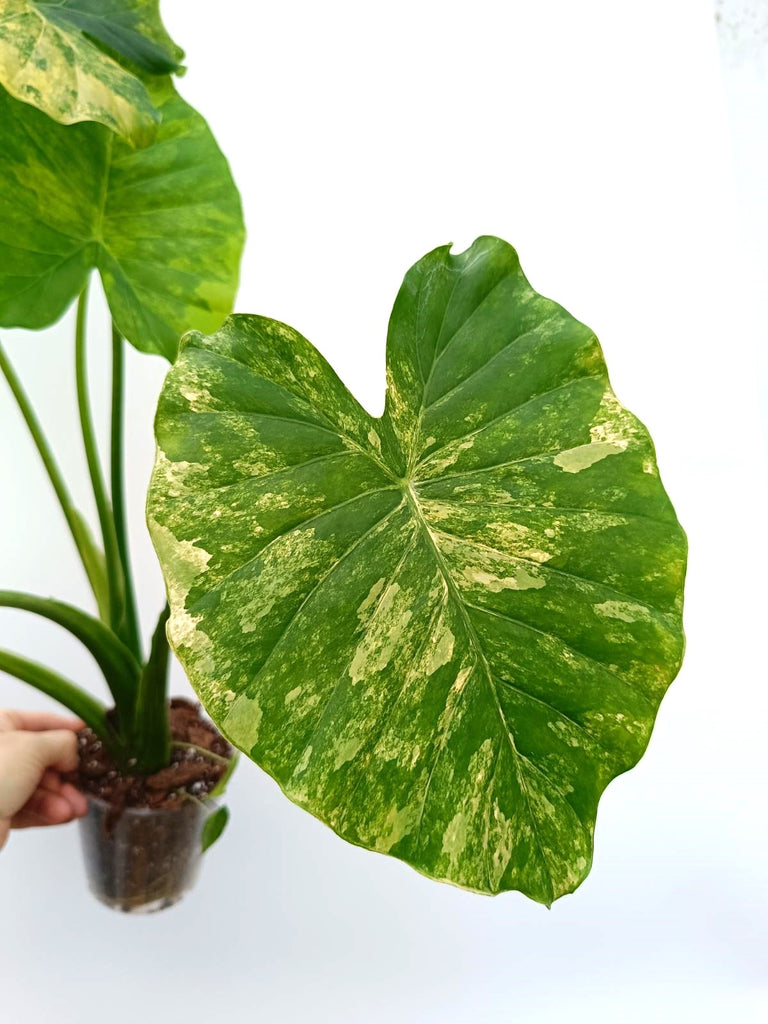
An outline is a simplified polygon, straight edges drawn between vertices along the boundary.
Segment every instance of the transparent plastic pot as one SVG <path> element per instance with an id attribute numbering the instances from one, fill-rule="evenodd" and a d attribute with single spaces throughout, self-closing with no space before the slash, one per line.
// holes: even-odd
<path id="1" fill-rule="evenodd" d="M 110 908 L 128 913 L 151 913 L 173 906 L 192 888 L 198 875 L 202 853 L 202 831 L 206 818 L 217 808 L 214 801 L 185 800 L 175 809 L 125 808 L 116 820 L 109 821 L 110 804 L 90 795 L 88 814 L 78 822 L 89 888 L 96 898 Z"/>

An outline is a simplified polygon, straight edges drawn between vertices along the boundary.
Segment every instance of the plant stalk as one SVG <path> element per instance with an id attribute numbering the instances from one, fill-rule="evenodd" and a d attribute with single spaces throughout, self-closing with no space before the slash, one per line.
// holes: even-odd
<path id="1" fill-rule="evenodd" d="M 114 700 L 117 713 L 117 727 L 123 729 L 129 736 L 134 716 L 141 669 L 135 657 L 105 623 L 73 606 L 54 600 L 23 593 L 0 590 L 0 606 L 22 610 L 44 617 L 67 630 L 88 649 L 100 667 Z"/>
<path id="2" fill-rule="evenodd" d="M 79 296 L 77 307 L 75 350 L 77 397 L 82 436 L 104 547 L 109 598 L 109 623 L 114 632 L 127 643 L 122 596 L 122 569 L 113 514 L 105 487 L 92 420 L 88 391 L 86 356 L 86 335 L 87 293 L 87 284 Z"/>
<path id="3" fill-rule="evenodd" d="M 103 740 L 118 758 L 122 758 L 122 746 L 118 737 L 109 724 L 105 708 L 80 687 L 44 666 L 7 651 L 0 649 L 0 670 L 16 677 L 32 686 L 61 703 L 81 719 Z"/>
<path id="4" fill-rule="evenodd" d="M 141 643 L 139 633 L 137 609 L 129 555 L 126 521 L 124 475 L 124 345 L 122 337 L 113 321 L 112 326 L 112 376 L 110 454 L 110 485 L 114 526 L 124 585 L 124 604 L 126 643 L 140 661 L 141 659 Z"/>
<path id="5" fill-rule="evenodd" d="M 74 505 L 55 458 L 29 399 L 4 349 L 0 344 L 0 367 L 23 417 L 40 456 L 63 513 L 102 616 L 106 613 L 106 586 L 100 552 L 94 543 L 84 519 Z"/>

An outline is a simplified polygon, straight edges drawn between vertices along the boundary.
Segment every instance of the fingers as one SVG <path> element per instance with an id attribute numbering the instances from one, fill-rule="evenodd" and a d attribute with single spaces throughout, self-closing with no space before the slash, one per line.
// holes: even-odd
<path id="1" fill-rule="evenodd" d="M 86 796 L 78 790 L 72 784 L 64 783 L 61 788 L 60 795 L 69 802 L 75 817 L 82 817 L 86 815 L 88 811 L 88 800 Z"/>
<path id="2" fill-rule="evenodd" d="M 82 817 L 87 813 L 88 807 L 87 797 L 71 784 L 64 782 L 57 773 L 49 769 L 44 774 L 38 786 L 38 791 L 42 790 L 62 797 L 68 801 L 75 817 Z"/>
<path id="3" fill-rule="evenodd" d="M 21 810 L 11 818 L 10 825 L 14 829 L 62 824 L 84 816 L 88 810 L 88 802 L 86 797 L 70 784 L 63 782 L 55 773 L 48 771 L 44 775 L 38 787 Z"/>
<path id="4" fill-rule="evenodd" d="M 75 816 L 72 806 L 67 799 L 60 795 L 53 794 L 47 791 L 38 790 L 32 796 L 24 807 L 11 820 L 11 828 L 19 828 L 63 824 L 72 820 Z"/>
<path id="5" fill-rule="evenodd" d="M 0 709 L 0 731 L 20 730 L 38 732 L 48 730 L 64 730 L 77 731 L 85 725 L 82 721 L 72 716 L 63 716 L 55 713 L 42 711 L 30 711 L 6 709 Z"/>
<path id="6" fill-rule="evenodd" d="M 87 813 L 88 805 L 87 798 L 72 785 L 63 781 L 58 773 L 75 770 L 78 764 L 77 737 L 71 727 L 43 731 L 23 730 L 0 731 L 0 846 L 2 846 L 8 827 L 21 828 L 34 826 L 63 824 Z M 41 724 L 38 718 L 34 724 Z"/>
<path id="7" fill-rule="evenodd" d="M 47 769 L 42 776 L 37 789 L 43 789 L 54 793 L 58 793 L 64 784 L 58 773 L 51 769 Z"/>

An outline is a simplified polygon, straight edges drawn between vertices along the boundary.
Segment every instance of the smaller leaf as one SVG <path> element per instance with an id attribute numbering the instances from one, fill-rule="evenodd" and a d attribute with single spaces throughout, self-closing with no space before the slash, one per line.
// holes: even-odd
<path id="1" fill-rule="evenodd" d="M 153 144 L 136 150 L 97 124 L 81 124 L 65 128 L 0 91 L 0 122 L 3 126 L 0 173 L 0 326 L 40 329 L 57 320 L 83 288 L 93 267 L 99 270 L 113 319 L 120 333 L 138 349 L 175 359 L 180 335 L 189 329 L 214 330 L 233 307 L 245 231 L 239 195 L 226 160 L 204 119 L 178 96 L 169 77 L 152 82 L 152 97 L 163 117 Z"/>
<path id="2" fill-rule="evenodd" d="M 202 851 L 204 853 L 219 839 L 225 828 L 229 820 L 230 814 L 227 806 L 221 806 L 207 818 L 203 827 L 201 839 Z"/>

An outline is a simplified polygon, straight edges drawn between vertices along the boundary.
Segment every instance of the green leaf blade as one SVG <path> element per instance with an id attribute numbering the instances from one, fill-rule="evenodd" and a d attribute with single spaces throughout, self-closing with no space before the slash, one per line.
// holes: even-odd
<path id="1" fill-rule="evenodd" d="M 3 145 L 0 149 L 0 213 L 4 230 L 0 242 L 0 324 L 36 330 L 56 321 L 83 289 L 96 252 L 94 240 L 98 224 L 98 206 L 92 198 L 98 195 L 105 166 L 103 131 L 92 125 L 75 125 L 65 129 L 51 121 L 45 114 L 25 106 L 0 89 L 0 116 L 3 126 Z M 60 168 L 67 168 L 67 183 L 61 181 Z"/>
<path id="2" fill-rule="evenodd" d="M 394 855 L 433 877 L 488 894 L 515 888 L 546 904 L 579 885 L 590 869 L 597 802 L 608 781 L 637 762 L 647 744 L 658 704 L 682 659 L 681 607 L 686 542 L 661 483 L 648 433 L 611 392 L 600 348 L 589 329 L 531 289 L 510 246 L 485 237 L 456 257 L 446 247 L 429 254 L 407 274 L 390 322 L 386 414 L 374 420 L 347 394 L 323 359 L 295 331 L 259 318 L 234 317 L 210 339 L 191 335 L 166 381 L 157 416 L 158 459 L 149 495 L 150 526 L 171 596 L 170 638 L 195 688 L 226 737 L 273 775 L 288 796 L 355 844 Z M 269 417 L 290 407 L 297 423 L 284 416 L 279 431 Z"/>
<path id="3" fill-rule="evenodd" d="M 98 261 L 115 321 L 126 338 L 139 349 L 174 359 L 180 336 L 190 328 L 207 332 L 219 326 L 232 307 L 238 283 L 238 268 L 245 237 L 240 199 L 226 161 L 203 118 L 179 97 L 168 78 L 154 87 L 153 96 L 163 120 L 154 145 L 138 152 L 116 139 L 111 153 L 109 185 L 103 212 L 101 253 Z"/>
<path id="4" fill-rule="evenodd" d="M 227 806 L 221 806 L 208 816 L 203 826 L 201 837 L 201 845 L 203 854 L 210 849 L 213 844 L 219 839 L 227 825 L 230 817 L 230 813 Z"/>
<path id="5" fill-rule="evenodd" d="M 85 124 L 64 128 L 0 91 L 0 115 L 6 128 L 0 156 L 0 215 L 5 231 L 0 246 L 0 326 L 39 329 L 57 320 L 81 291 L 91 269 L 99 269 L 112 314 L 121 333 L 138 349 L 174 359 L 180 335 L 189 328 L 215 330 L 231 308 L 237 287 L 244 232 L 239 195 L 225 159 L 204 120 L 178 96 L 168 78 L 154 82 L 151 93 L 164 119 L 152 144 L 136 151 L 99 125 Z"/>

